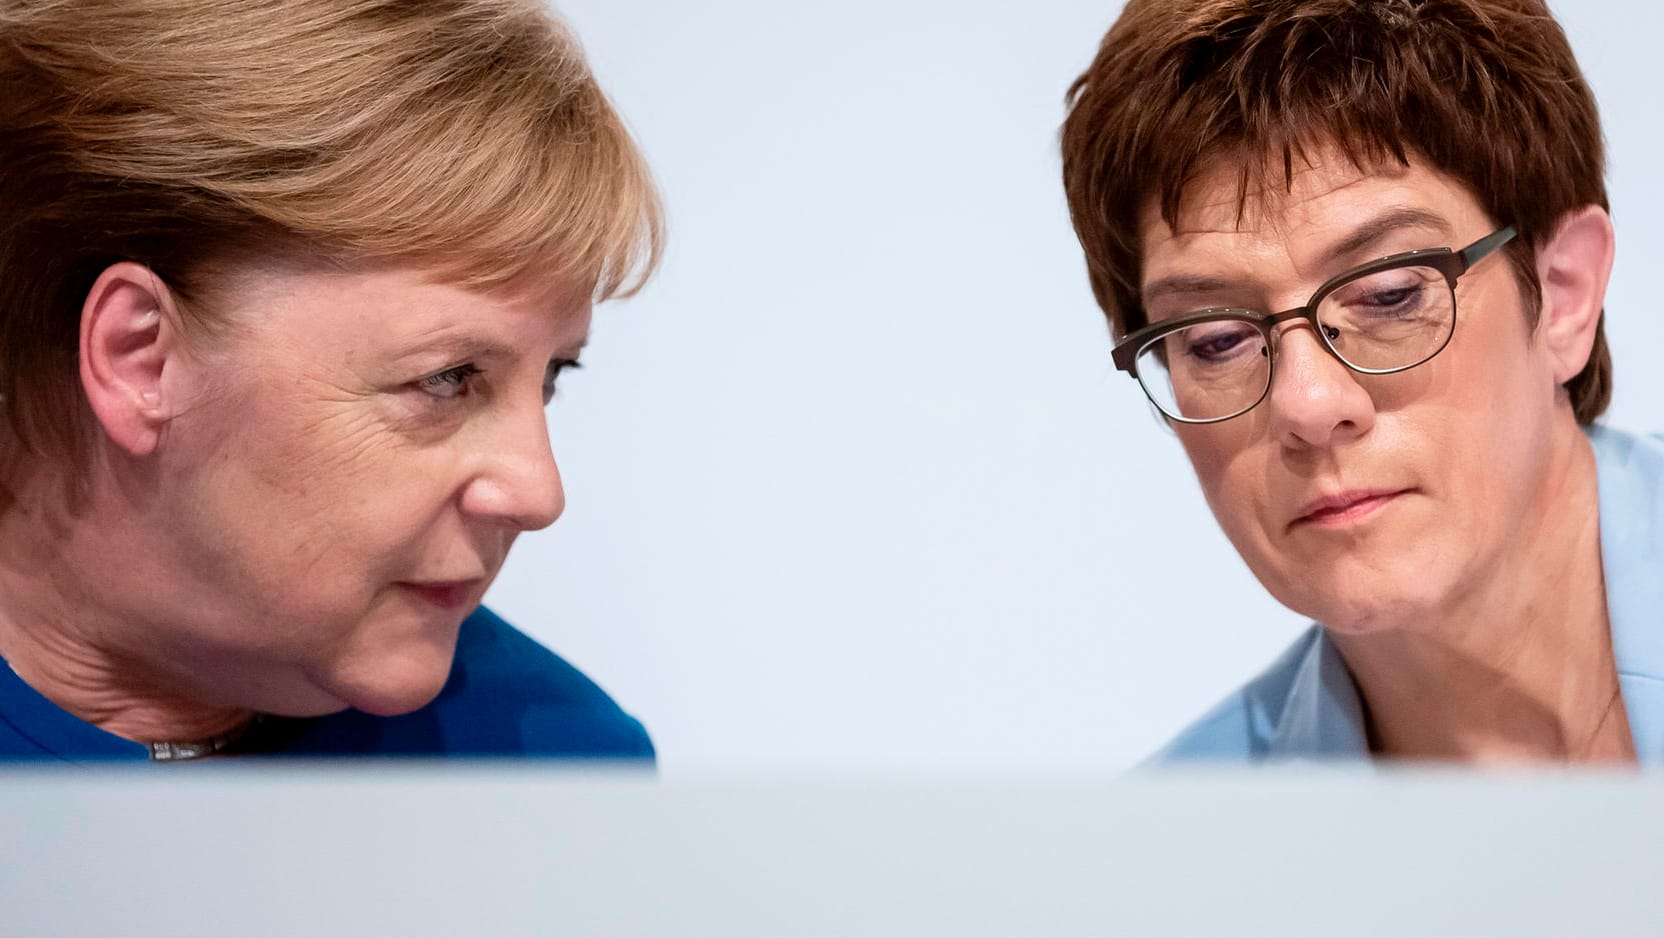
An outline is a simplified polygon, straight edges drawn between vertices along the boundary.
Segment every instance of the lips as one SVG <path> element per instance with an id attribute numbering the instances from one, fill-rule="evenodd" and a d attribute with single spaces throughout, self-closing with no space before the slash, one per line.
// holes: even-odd
<path id="1" fill-rule="evenodd" d="M 476 599 L 476 592 L 481 581 L 476 579 L 470 580 L 446 581 L 402 582 L 396 584 L 413 595 L 433 605 L 448 611 L 456 611 L 471 605 Z"/>
<path id="2" fill-rule="evenodd" d="M 1323 526 L 1339 526 L 1364 519 L 1412 489 L 1368 489 L 1344 491 L 1318 498 L 1301 507 L 1290 528 L 1306 525 Z"/>

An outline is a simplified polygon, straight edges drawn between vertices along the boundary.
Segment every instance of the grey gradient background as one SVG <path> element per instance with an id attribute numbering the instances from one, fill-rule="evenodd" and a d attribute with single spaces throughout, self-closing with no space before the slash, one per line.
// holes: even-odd
<path id="1" fill-rule="evenodd" d="M 474 936 L 936 936 L 1193 936 L 1547 938 L 1656 935 L 1664 912 L 1657 857 L 1664 834 L 1664 804 L 1653 781 L 1605 775 L 1479 778 L 1385 772 L 1224 774 L 1216 777 L 1143 777 L 1116 782 L 966 778 L 873 785 L 867 780 L 741 779 L 648 782 L 560 773 L 535 764 L 415 763 L 336 769 L 296 764 L 199 766 L 183 772 L 0 772 L 0 840 L 13 860 L 0 876 L 0 912 L 8 936 Z M 190 828 L 159 836 L 178 818 Z"/>
<path id="2" fill-rule="evenodd" d="M 598 76 L 638 135 L 667 196 L 672 241 L 661 276 L 639 299 L 598 309 L 591 351 L 550 412 L 555 449 L 568 487 L 568 513 L 552 530 L 524 536 L 487 601 L 585 669 L 653 730 L 665 774 L 981 772 L 1009 775 L 1112 771 L 1134 763 L 1273 657 L 1305 623 L 1267 597 L 1216 529 L 1176 441 L 1157 424 L 1131 381 L 1116 373 L 1062 202 L 1056 139 L 1066 85 L 1087 63 L 1120 4 L 1053 0 L 1016 6 L 979 0 L 786 4 L 749 0 L 569 0 L 558 5 L 583 38 Z M 1582 0 L 1555 4 L 1604 109 L 1620 253 L 1607 307 L 1619 389 L 1608 421 L 1634 430 L 1664 430 L 1664 321 L 1658 313 L 1664 218 L 1655 37 L 1664 32 L 1664 7 L 1636 2 Z"/>

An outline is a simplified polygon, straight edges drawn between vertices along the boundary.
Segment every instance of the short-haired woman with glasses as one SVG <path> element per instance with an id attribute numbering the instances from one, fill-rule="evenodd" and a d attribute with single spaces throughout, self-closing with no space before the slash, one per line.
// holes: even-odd
<path id="1" fill-rule="evenodd" d="M 1603 301 L 1614 252 L 1596 107 L 1563 34 L 1540 0 L 1432 0 L 1416 4 L 1314 0 L 1131 0 L 1073 91 L 1063 138 L 1065 185 L 1096 295 L 1113 323 L 1115 365 L 1135 379 L 1185 447 L 1215 517 L 1256 576 L 1281 603 L 1317 621 L 1279 660 L 1184 733 L 1162 756 L 1170 760 L 1383 757 L 1464 761 L 1664 762 L 1664 442 L 1594 425 L 1610 399 L 1611 365 L 1602 331 Z"/>

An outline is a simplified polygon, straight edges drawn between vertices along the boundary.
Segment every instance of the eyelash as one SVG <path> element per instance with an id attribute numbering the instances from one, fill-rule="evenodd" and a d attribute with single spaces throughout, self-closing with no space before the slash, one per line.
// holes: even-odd
<path id="1" fill-rule="evenodd" d="M 466 363 L 445 370 L 420 380 L 416 383 L 419 389 L 441 400 L 449 400 L 468 395 L 470 388 L 470 381 L 484 372 L 473 363 Z"/>
<path id="2" fill-rule="evenodd" d="M 472 390 L 472 380 L 485 372 L 473 363 L 464 363 L 419 380 L 416 384 L 420 390 L 438 399 L 447 401 L 467 396 Z M 546 404 L 554 396 L 557 380 L 562 373 L 568 370 L 582 368 L 581 363 L 575 360 L 560 359 L 551 361 L 546 372 L 543 397 Z"/>
<path id="3" fill-rule="evenodd" d="M 550 362 L 546 374 L 543 398 L 545 405 L 555 396 L 557 389 L 557 382 L 560 375 L 567 370 L 577 370 L 583 368 L 578 360 L 564 359 L 558 359 Z"/>

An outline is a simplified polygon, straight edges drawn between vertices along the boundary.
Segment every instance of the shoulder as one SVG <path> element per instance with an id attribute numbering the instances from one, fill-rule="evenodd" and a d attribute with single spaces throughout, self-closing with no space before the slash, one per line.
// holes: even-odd
<path id="1" fill-rule="evenodd" d="M 1646 473 L 1654 477 L 1664 474 L 1664 434 L 1637 434 L 1602 424 L 1594 424 L 1583 428 L 1596 454 L 1598 464 L 1604 469 Z"/>
<path id="2" fill-rule="evenodd" d="M 652 761 L 656 752 L 642 724 L 624 711 L 597 684 L 565 660 L 509 624 L 483 606 L 463 622 L 450 678 L 438 697 L 422 709 L 402 716 L 381 718 L 351 711 L 313 721 L 284 750 L 289 753 L 516 756 Z"/>
<path id="3" fill-rule="evenodd" d="M 1596 425 L 1584 428 L 1596 457 L 1603 564 L 1608 577 L 1608 596 L 1638 588 L 1649 595 L 1657 585 L 1657 562 L 1664 557 L 1664 437 L 1634 434 L 1606 426 Z M 1623 585 L 1615 588 L 1614 577 Z"/>
<path id="4" fill-rule="evenodd" d="M 19 760 L 38 760 L 72 762 L 101 762 L 113 760 L 143 760 L 149 757 L 146 747 L 115 736 L 61 709 L 25 682 L 4 659 L 0 657 L 0 762 Z"/>
<path id="5" fill-rule="evenodd" d="M 1201 762 L 1248 762 L 1266 757 L 1300 675 L 1320 650 L 1322 634 L 1321 626 L 1313 625 L 1263 671 L 1181 732 L 1175 739 L 1151 758 L 1146 765 L 1165 765 Z"/>

